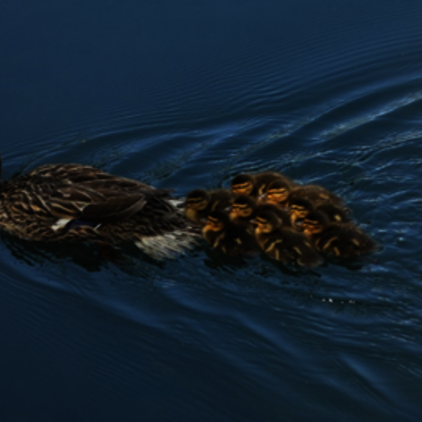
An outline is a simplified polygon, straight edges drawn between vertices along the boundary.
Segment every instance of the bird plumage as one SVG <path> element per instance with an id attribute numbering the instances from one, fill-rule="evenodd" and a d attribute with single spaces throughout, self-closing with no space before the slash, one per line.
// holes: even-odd
<path id="1" fill-rule="evenodd" d="M 93 167 L 77 164 L 55 164 L 38 167 L 15 179 L 0 182 L 0 229 L 25 239 L 41 241 L 100 241 L 112 244 L 131 242 L 156 258 L 169 257 L 192 247 L 199 235 L 198 230 L 191 225 L 171 202 L 171 196 L 168 190 L 156 189 L 141 182 L 112 175 Z"/>
<path id="2" fill-rule="evenodd" d="M 378 246 L 376 242 L 368 235 L 355 225 L 351 223 L 344 224 L 335 222 L 330 222 L 327 216 L 322 211 L 313 211 L 306 216 L 303 223 L 304 233 L 318 250 L 327 254 L 345 258 L 358 256 L 375 252 Z"/>

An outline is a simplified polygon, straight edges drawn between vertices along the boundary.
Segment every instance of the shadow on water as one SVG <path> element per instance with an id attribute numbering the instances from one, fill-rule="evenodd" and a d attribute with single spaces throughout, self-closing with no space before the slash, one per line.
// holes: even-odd
<path id="1" fill-rule="evenodd" d="M 89 272 L 98 272 L 109 263 L 114 261 L 118 263 L 123 261 L 123 255 L 116 249 L 102 249 L 101 245 L 81 243 L 76 244 L 62 243 L 57 243 L 35 242 L 18 239 L 10 235 L 3 233 L 0 238 L 3 243 L 7 246 L 14 258 L 15 258 L 23 264 L 33 267 L 42 266 L 46 263 L 58 264 L 66 262 L 70 262 L 80 267 Z"/>

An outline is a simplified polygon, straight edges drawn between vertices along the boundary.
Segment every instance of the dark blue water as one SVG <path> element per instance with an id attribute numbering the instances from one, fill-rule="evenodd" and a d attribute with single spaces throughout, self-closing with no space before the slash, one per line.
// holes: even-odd
<path id="1" fill-rule="evenodd" d="M 133 250 L 121 251 L 120 256 L 106 256 L 95 246 L 56 246 L 35 244 L 0 235 L 0 245 L 1 421 L 358 421 L 420 421 L 422 416 L 422 225 L 420 216 L 422 209 L 422 4 L 419 0 L 349 1 L 191 1 L 17 1 L 3 0 L 0 6 L 0 44 L 2 55 L 0 70 L 0 142 L 5 179 L 44 163 L 81 162 L 161 187 L 172 187 L 181 196 L 193 188 L 226 186 L 233 175 L 243 171 L 280 170 L 299 181 L 319 183 L 345 197 L 356 219 L 383 247 L 380 252 L 358 263 L 330 263 L 312 272 L 284 268 L 260 257 L 243 261 L 225 259 L 204 246 L 176 260 L 158 264 Z"/>

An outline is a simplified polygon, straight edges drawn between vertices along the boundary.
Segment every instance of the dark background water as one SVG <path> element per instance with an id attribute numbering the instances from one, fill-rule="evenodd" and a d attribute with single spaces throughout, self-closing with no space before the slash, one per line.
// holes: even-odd
<path id="1" fill-rule="evenodd" d="M 227 260 L 203 247 L 174 261 L 158 264 L 133 251 L 124 251 L 119 259 L 106 258 L 95 246 L 50 246 L 21 241 L 5 235 L 0 236 L 1 421 L 285 421 L 420 421 L 422 416 L 422 274 L 421 257 L 422 93 L 422 3 L 416 0 L 352 1 L 192 1 L 18 1 L 2 0 L 0 7 L 0 42 L 3 61 L 0 67 L 0 141 L 5 179 L 44 163 L 81 162 L 162 187 L 173 187 L 180 196 L 194 188 L 225 186 L 233 175 L 242 171 L 279 170 L 300 181 L 319 183 L 345 197 L 357 221 L 383 245 L 380 253 L 352 265 L 331 263 L 312 272 L 287 269 L 261 258 L 242 261 Z"/>

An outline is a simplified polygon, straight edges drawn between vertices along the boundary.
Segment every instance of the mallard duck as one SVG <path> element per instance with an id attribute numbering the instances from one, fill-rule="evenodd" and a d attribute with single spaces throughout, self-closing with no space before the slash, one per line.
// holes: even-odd
<path id="1" fill-rule="evenodd" d="M 205 225 L 202 230 L 203 235 L 205 239 L 213 248 L 218 249 L 230 256 L 238 256 L 253 255 L 258 253 L 259 249 L 256 243 L 253 235 L 249 233 L 243 225 L 239 225 L 232 222 L 228 214 L 222 211 L 212 211 L 208 216 Z"/>
<path id="2" fill-rule="evenodd" d="M 223 211 L 230 207 L 234 197 L 233 193 L 225 189 L 220 189 L 209 191 L 204 190 L 206 189 L 195 189 L 187 194 L 184 205 L 185 207 L 185 216 L 194 223 L 202 226 L 210 212 L 216 210 Z"/>
<path id="3" fill-rule="evenodd" d="M 303 232 L 310 240 L 317 249 L 325 253 L 341 257 L 352 257 L 375 252 L 377 248 L 377 243 L 370 237 L 352 223 L 345 224 L 330 222 L 327 216 L 322 211 L 311 211 L 305 218 L 303 224 Z"/>
<path id="4" fill-rule="evenodd" d="M 194 246 L 200 234 L 198 230 L 189 223 L 175 206 L 168 190 L 155 189 L 141 182 L 112 175 L 93 167 L 77 164 L 54 164 L 39 167 L 15 179 L 0 182 L 0 229 L 24 239 L 40 241 L 99 241 L 108 244 L 131 242 L 150 255 L 158 259 L 173 256 Z"/>
<path id="5" fill-rule="evenodd" d="M 274 212 L 281 221 L 283 226 L 290 227 L 291 225 L 289 214 L 273 204 L 264 203 L 266 204 L 259 203 L 256 199 L 250 196 L 242 195 L 235 198 L 231 206 L 230 215 L 231 220 L 237 224 L 244 224 L 252 234 L 255 230 L 255 225 L 251 222 L 259 212 L 267 210 Z"/>
<path id="6" fill-rule="evenodd" d="M 302 266 L 309 267 L 316 267 L 323 261 L 318 253 L 314 250 L 309 241 L 304 234 L 298 232 L 291 228 L 283 227 L 281 221 L 273 211 L 266 210 L 258 213 L 255 219 L 257 226 L 255 230 L 255 239 L 262 250 L 271 258 L 284 263 L 296 263 Z"/>
<path id="7" fill-rule="evenodd" d="M 349 215 L 350 211 L 346 208 L 342 208 L 335 205 L 331 203 L 323 203 L 315 206 L 312 202 L 305 198 L 293 198 L 290 202 L 290 214 L 292 226 L 296 227 L 296 224 L 300 222 L 311 212 L 317 210 L 324 212 L 326 214 L 330 221 L 341 223 L 345 223 L 350 221 Z"/>
<path id="8" fill-rule="evenodd" d="M 276 180 L 281 180 L 288 184 L 291 187 L 295 186 L 294 182 L 281 173 L 273 172 L 261 172 L 263 173 L 251 174 L 240 174 L 234 177 L 231 182 L 231 189 L 235 194 L 240 195 L 248 195 L 253 197 L 258 198 L 264 193 L 270 183 Z"/>
<path id="9" fill-rule="evenodd" d="M 282 180 L 276 180 L 269 184 L 264 194 L 267 202 L 276 204 L 282 208 L 288 208 L 292 200 L 300 198 L 304 198 L 312 202 L 315 206 L 329 203 L 341 208 L 345 208 L 344 201 L 338 196 L 323 187 L 316 185 L 308 185 L 292 187 L 287 183 Z"/>

